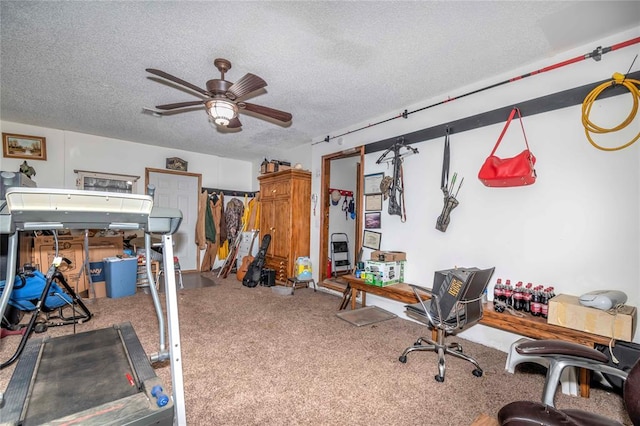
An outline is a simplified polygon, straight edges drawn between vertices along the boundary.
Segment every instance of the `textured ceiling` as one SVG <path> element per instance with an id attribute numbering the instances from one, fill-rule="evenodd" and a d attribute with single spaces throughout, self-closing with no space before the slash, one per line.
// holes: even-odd
<path id="1" fill-rule="evenodd" d="M 2 120 L 67 130 L 238 159 L 254 160 L 279 154 L 296 147 L 318 141 L 331 132 L 385 113 L 397 113 L 417 102 L 508 71 L 640 25 L 640 2 L 499 1 L 445 2 L 340 2 L 96 1 L 0 1 L 0 79 Z M 142 110 L 148 106 L 199 99 L 195 93 L 166 84 L 145 71 L 146 67 L 159 69 L 200 87 L 220 75 L 212 61 L 220 56 L 233 62 L 225 78 L 233 82 L 249 72 L 264 78 L 269 86 L 247 97 L 247 101 L 292 113 L 294 119 L 286 126 L 241 113 L 243 128 L 238 131 L 218 130 L 202 108 L 159 118 Z"/>

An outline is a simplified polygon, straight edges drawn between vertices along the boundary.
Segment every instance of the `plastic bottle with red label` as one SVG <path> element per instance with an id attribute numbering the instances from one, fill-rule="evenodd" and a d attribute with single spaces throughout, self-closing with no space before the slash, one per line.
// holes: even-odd
<path id="1" fill-rule="evenodd" d="M 525 295 L 524 302 L 524 308 L 523 310 L 528 313 L 532 312 L 531 311 L 531 305 L 533 293 L 533 284 L 531 283 L 527 283 L 524 294 Z"/>
<path id="2" fill-rule="evenodd" d="M 501 278 L 498 278 L 494 287 L 493 294 L 493 302 L 494 310 L 497 312 L 502 312 L 504 311 L 504 307 L 500 305 L 504 292 L 504 290 Z"/>
<path id="3" fill-rule="evenodd" d="M 546 288 L 542 291 L 541 304 L 541 315 L 544 319 L 548 318 L 548 307 L 549 295 L 548 288 Z"/>
<path id="4" fill-rule="evenodd" d="M 513 287 L 510 280 L 511 279 L 507 279 L 505 285 L 504 296 L 503 296 L 505 304 L 510 307 L 513 307 Z"/>

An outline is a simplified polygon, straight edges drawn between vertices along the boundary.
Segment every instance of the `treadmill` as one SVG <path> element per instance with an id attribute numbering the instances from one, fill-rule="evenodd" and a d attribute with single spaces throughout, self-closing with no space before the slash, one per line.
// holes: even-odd
<path id="1" fill-rule="evenodd" d="M 150 284 L 149 288 L 158 318 L 160 339 L 158 353 L 147 356 L 130 323 L 126 322 L 107 328 L 57 337 L 30 339 L 22 352 L 5 393 L 0 395 L 0 425 L 78 424 L 91 425 L 186 425 L 185 404 L 172 238 L 182 222 L 182 212 L 178 209 L 154 206 L 153 199 L 154 186 L 149 185 L 147 195 L 61 189 L 15 187 L 6 191 L 5 200 L 0 200 L 0 234 L 9 234 L 5 288 L 0 299 L 0 315 L 4 315 L 13 287 L 16 272 L 18 231 L 74 229 L 143 230 L 145 234 L 145 249 L 147 258 L 151 257 L 151 234 L 161 235 L 166 279 L 166 311 L 169 341 L 168 350 L 165 341 L 165 319 L 151 271 L 151 263 L 147 261 L 147 273 Z M 172 396 L 166 395 L 161 382 L 150 363 L 169 360 L 171 365 Z"/>

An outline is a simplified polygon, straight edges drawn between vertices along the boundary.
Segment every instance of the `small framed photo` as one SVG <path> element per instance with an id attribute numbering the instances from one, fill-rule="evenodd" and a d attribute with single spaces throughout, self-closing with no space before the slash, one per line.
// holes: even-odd
<path id="1" fill-rule="evenodd" d="M 370 229 L 380 229 L 381 227 L 381 212 L 369 212 L 365 213 L 365 220 L 364 227 Z"/>
<path id="2" fill-rule="evenodd" d="M 382 209 L 383 202 L 383 198 L 382 194 L 376 194 L 372 195 L 365 195 L 365 211 L 381 211 Z"/>
<path id="3" fill-rule="evenodd" d="M 16 158 L 34 160 L 46 160 L 46 137 L 31 136 L 16 134 L 2 133 L 3 139 L 3 156 L 7 158 Z"/>
<path id="4" fill-rule="evenodd" d="M 364 195 L 375 194 L 381 194 L 382 192 L 380 185 L 384 177 L 384 173 L 377 173 L 373 174 L 369 174 L 364 176 Z"/>
<path id="5" fill-rule="evenodd" d="M 363 237 L 363 247 L 369 248 L 375 250 L 379 250 L 381 242 L 381 233 L 373 231 L 364 230 Z"/>

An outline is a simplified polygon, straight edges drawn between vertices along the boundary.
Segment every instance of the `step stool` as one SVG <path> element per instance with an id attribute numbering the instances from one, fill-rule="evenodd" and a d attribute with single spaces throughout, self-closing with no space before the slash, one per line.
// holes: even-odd
<path id="1" fill-rule="evenodd" d="M 292 289 L 292 293 L 291 293 L 293 296 L 295 289 L 299 286 L 303 287 L 303 285 L 307 288 L 309 288 L 309 283 L 313 283 L 313 288 L 315 293 L 317 288 L 315 280 L 313 278 L 307 279 L 299 279 L 296 277 L 290 277 L 286 280 L 291 283 Z"/>

